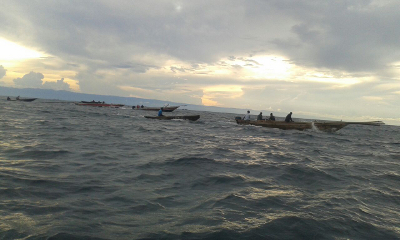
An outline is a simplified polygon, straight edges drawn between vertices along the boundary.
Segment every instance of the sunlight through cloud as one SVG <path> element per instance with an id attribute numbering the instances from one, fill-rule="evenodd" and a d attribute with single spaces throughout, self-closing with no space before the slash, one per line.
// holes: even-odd
<path id="1" fill-rule="evenodd" d="M 42 54 L 38 52 L 19 45 L 10 41 L 3 39 L 0 38 L 0 60 L 8 61 L 19 60 L 29 59 L 38 58 L 42 57 Z"/>
<path id="2" fill-rule="evenodd" d="M 236 65 L 241 66 L 244 70 L 245 78 L 258 79 L 287 79 L 290 75 L 290 71 L 292 67 L 290 63 L 285 59 L 281 57 L 275 56 L 254 56 L 256 57 L 244 58 L 237 58 L 233 60 L 227 61 L 232 65 Z"/>
<path id="3" fill-rule="evenodd" d="M 217 86 L 213 86 L 207 87 L 203 89 L 203 95 L 201 98 L 203 105 L 210 106 L 216 106 L 220 104 L 217 101 L 217 99 L 231 98 L 232 99 L 238 98 L 242 97 L 244 93 L 241 86 L 227 85 L 219 85 Z"/>

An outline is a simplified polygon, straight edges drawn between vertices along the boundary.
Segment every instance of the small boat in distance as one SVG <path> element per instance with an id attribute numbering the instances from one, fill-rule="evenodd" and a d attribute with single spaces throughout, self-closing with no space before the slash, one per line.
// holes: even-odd
<path id="1" fill-rule="evenodd" d="M 180 119 L 194 121 L 198 120 L 200 117 L 200 115 L 189 115 L 185 116 L 143 116 L 146 118 L 150 119 L 167 120 Z"/>
<path id="2" fill-rule="evenodd" d="M 163 108 L 163 112 L 171 112 L 175 110 L 181 106 L 175 106 L 159 107 L 148 107 L 142 106 L 136 107 L 138 106 L 133 106 L 132 108 L 133 110 L 137 110 L 154 111 L 158 111 L 162 108 Z"/>
<path id="3" fill-rule="evenodd" d="M 17 101 L 31 102 L 37 99 L 38 98 L 29 98 L 25 99 L 17 99 Z"/>
<path id="4" fill-rule="evenodd" d="M 11 98 L 7 97 L 7 101 L 18 101 L 31 102 L 37 99 L 38 98 L 20 98 L 18 95 L 15 100 L 11 100 Z"/>
<path id="5" fill-rule="evenodd" d="M 117 108 L 122 107 L 125 105 L 123 104 L 110 104 L 106 103 L 103 101 L 104 102 L 96 101 L 98 102 L 93 101 L 89 102 L 91 101 L 82 101 L 78 103 L 74 103 L 77 105 L 84 106 L 101 107 L 110 107 Z"/>
<path id="6" fill-rule="evenodd" d="M 284 130 L 299 130 L 316 129 L 320 131 L 329 132 L 334 132 L 339 130 L 347 126 L 352 124 L 377 126 L 384 125 L 384 123 L 380 121 L 364 122 L 344 122 L 340 121 L 314 122 L 293 122 L 261 120 L 253 121 L 248 121 L 240 119 L 240 116 L 235 119 L 238 124 L 245 125 L 252 125 L 265 127 L 272 128 L 278 128 Z"/>

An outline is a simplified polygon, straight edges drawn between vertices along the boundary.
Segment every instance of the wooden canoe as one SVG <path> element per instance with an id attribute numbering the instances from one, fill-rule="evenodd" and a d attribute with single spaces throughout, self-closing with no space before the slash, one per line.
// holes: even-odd
<path id="1" fill-rule="evenodd" d="M 19 101 L 30 102 L 31 102 L 37 99 L 38 98 L 28 98 L 22 99 L 20 98 L 15 100 Z"/>
<path id="2" fill-rule="evenodd" d="M 379 121 L 367 122 L 344 122 L 340 121 L 318 122 L 296 122 L 274 121 L 264 120 L 252 121 L 248 121 L 239 119 L 235 119 L 237 123 L 243 125 L 252 125 L 273 128 L 277 128 L 285 130 L 300 130 L 315 129 L 320 131 L 329 132 L 334 132 L 339 130 L 351 124 L 368 125 L 377 126 L 385 124 Z"/>
<path id="3" fill-rule="evenodd" d="M 145 118 L 152 119 L 165 120 L 180 119 L 194 121 L 198 120 L 200 117 L 200 115 L 189 115 L 185 116 L 145 116 Z"/>
<path id="4" fill-rule="evenodd" d="M 84 106 L 101 107 L 108 107 L 117 108 L 125 106 L 122 104 L 109 104 L 101 102 L 87 102 L 81 101 L 83 102 L 75 103 L 77 105 Z"/>
<path id="5" fill-rule="evenodd" d="M 152 111 L 158 111 L 162 108 L 160 107 L 142 107 L 144 108 L 140 107 L 140 108 L 135 107 L 134 109 L 133 107 L 133 110 L 137 110 Z M 175 110 L 181 106 L 169 106 L 167 107 L 163 107 L 163 112 L 171 112 Z"/>

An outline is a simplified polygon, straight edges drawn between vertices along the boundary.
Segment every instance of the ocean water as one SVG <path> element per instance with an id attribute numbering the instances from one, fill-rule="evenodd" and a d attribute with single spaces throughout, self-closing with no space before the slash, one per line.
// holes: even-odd
<path id="1" fill-rule="evenodd" d="M 258 127 L 237 125 L 234 121 L 235 114 L 200 112 L 177 110 L 171 114 L 200 114 L 201 118 L 195 122 L 177 120 L 163 121 L 145 119 L 142 115 L 156 115 L 151 112 L 134 111 L 128 108 L 95 108 L 71 104 L 49 103 L 39 100 L 30 103 L 2 101 L 0 108 L 0 239 L 268 239 L 400 239 L 400 127 L 387 125 L 378 127 L 351 125 L 333 134 L 314 131 L 288 131 Z"/>

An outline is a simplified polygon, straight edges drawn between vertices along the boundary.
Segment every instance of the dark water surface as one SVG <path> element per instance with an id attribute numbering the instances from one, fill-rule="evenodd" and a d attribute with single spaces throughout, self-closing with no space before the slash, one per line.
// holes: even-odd
<path id="1" fill-rule="evenodd" d="M 36 101 L 31 103 L 3 101 L 0 110 L 0 239 L 400 239 L 400 128 L 395 126 L 349 126 L 335 133 L 324 133 L 313 131 L 287 131 L 250 126 L 237 125 L 232 114 L 177 110 L 174 114 L 202 114 L 197 122 L 147 120 L 142 115 L 157 114 L 129 109 L 96 108 Z"/>

